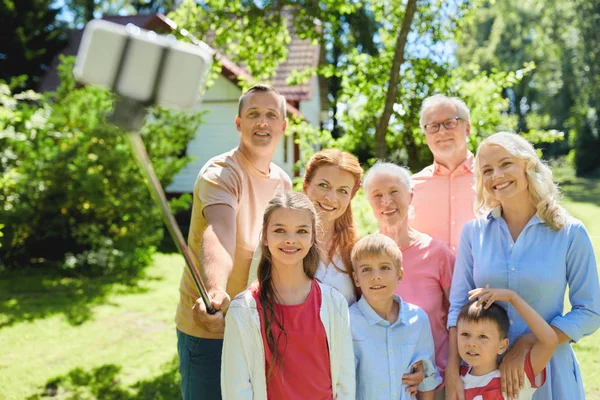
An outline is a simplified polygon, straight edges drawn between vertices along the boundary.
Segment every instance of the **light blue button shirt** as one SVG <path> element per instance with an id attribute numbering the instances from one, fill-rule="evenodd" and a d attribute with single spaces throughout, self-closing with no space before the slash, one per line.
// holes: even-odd
<path id="1" fill-rule="evenodd" d="M 505 220 L 501 217 L 501 209 L 497 208 L 486 217 L 470 221 L 464 226 L 457 255 L 450 297 L 451 305 L 448 318 L 448 327 L 455 326 L 460 307 L 468 301 L 468 291 L 478 287 L 507 288 L 516 292 L 549 323 L 558 328 L 574 341 L 591 334 L 600 327 L 600 288 L 593 248 L 588 234 L 582 222 L 570 217 L 563 229 L 553 231 L 534 214 L 515 242 L 512 238 Z M 546 383 L 533 396 L 534 400 L 544 400 L 585 399 L 580 370 L 570 343 L 564 343 L 557 348 L 548 366 Z M 498 303 L 507 310 L 510 322 L 509 338 L 511 343 L 530 330 L 518 312 L 509 303 Z M 568 284 L 571 310 L 563 315 L 565 293 Z"/>
<path id="2" fill-rule="evenodd" d="M 419 386 L 419 391 L 427 391 L 435 389 L 442 381 L 435 364 L 435 350 L 429 321 L 426 313 L 419 307 L 402 301 L 398 295 L 394 295 L 394 300 L 400 305 L 398 319 L 392 324 L 377 314 L 371 307 L 363 296 L 357 303 L 350 307 L 350 317 L 356 368 L 356 400 L 363 400 L 407 400 L 411 398 L 402 382 L 402 376 L 411 372 L 411 365 L 421 360 L 424 366 L 425 378 Z"/>

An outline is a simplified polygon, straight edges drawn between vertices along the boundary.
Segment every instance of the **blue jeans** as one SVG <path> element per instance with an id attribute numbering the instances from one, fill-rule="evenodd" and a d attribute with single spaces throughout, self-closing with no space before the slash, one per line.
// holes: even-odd
<path id="1" fill-rule="evenodd" d="M 221 356 L 223 344 L 223 339 L 206 339 L 194 337 L 177 330 L 179 363 L 179 370 L 181 377 L 181 382 L 180 387 L 183 400 L 221 400 L 220 376 L 221 364 Z"/>

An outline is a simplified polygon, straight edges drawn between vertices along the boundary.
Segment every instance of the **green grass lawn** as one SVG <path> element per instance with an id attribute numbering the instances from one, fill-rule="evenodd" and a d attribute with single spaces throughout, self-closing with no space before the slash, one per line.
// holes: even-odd
<path id="1" fill-rule="evenodd" d="M 26 271 L 0 277 L 0 400 L 25 399 L 179 399 L 175 328 L 173 320 L 178 297 L 179 278 L 184 265 L 179 255 L 158 254 L 142 278 L 128 282 L 115 278 L 94 279 L 50 277 Z M 565 205 L 573 215 L 585 223 L 592 238 L 598 259 L 600 260 L 600 180 L 575 179 L 567 169 L 557 169 L 557 175 L 565 194 Z M 575 349 L 582 367 L 588 399 L 600 400 L 600 331 L 576 344 Z M 368 215 L 358 203 L 359 219 L 369 220 Z"/>
<path id="2" fill-rule="evenodd" d="M 175 331 L 173 319 L 178 297 L 178 286 L 184 260 L 179 256 L 160 254 L 142 278 L 126 284 L 105 279 L 50 279 L 31 273 L 0 280 L 0 399 L 47 399 L 87 399 L 175 399 L 179 397 Z"/>

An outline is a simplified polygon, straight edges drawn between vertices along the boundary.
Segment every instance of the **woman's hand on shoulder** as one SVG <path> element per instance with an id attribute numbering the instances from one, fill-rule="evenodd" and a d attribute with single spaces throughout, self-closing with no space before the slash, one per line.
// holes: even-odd
<path id="1" fill-rule="evenodd" d="M 535 342 L 535 336 L 531 332 L 520 337 L 504 356 L 499 366 L 501 377 L 501 382 L 502 392 L 506 398 L 517 398 L 521 389 L 524 384 L 524 368 L 526 356 Z"/>
<path id="2" fill-rule="evenodd" d="M 494 302 L 499 301 L 508 302 L 512 302 L 515 297 L 516 293 L 514 291 L 507 289 L 491 288 L 487 284 L 485 288 L 477 288 L 469 291 L 469 301 L 476 299 L 478 299 L 478 304 L 483 304 L 485 309 L 489 308 Z"/>

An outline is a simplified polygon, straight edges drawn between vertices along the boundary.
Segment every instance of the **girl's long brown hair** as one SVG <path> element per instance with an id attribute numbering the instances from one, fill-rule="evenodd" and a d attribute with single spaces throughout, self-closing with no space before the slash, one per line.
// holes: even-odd
<path id="1" fill-rule="evenodd" d="M 272 362 L 267 373 L 267 380 L 271 379 L 276 371 L 275 366 L 278 370 L 283 364 L 282 356 L 278 350 L 278 343 L 281 337 L 275 337 L 272 328 L 274 323 L 287 340 L 282 318 L 275 313 L 274 304 L 278 302 L 278 294 L 273 285 L 272 272 L 273 265 L 272 256 L 264 240 L 261 242 L 262 254 L 258 266 L 257 274 L 259 285 L 259 297 L 262 308 L 265 334 L 268 348 L 273 354 Z M 311 247 L 303 261 L 303 270 L 310 279 L 314 279 L 319 263 L 319 252 L 316 238 L 317 214 L 312 203 L 305 194 L 291 192 L 277 194 L 269 201 L 264 214 L 262 231 L 263 239 L 267 237 L 267 231 L 271 215 L 275 210 L 283 208 L 293 210 L 303 210 L 309 212 L 311 219 L 312 240 Z"/>
<path id="2" fill-rule="evenodd" d="M 342 272 L 350 274 L 352 269 L 351 264 L 351 252 L 353 247 L 358 240 L 358 236 L 353 217 L 352 211 L 351 202 L 360 187 L 363 171 L 357 158 L 349 153 L 334 149 L 326 149 L 315 154 L 307 163 L 303 183 L 304 193 L 314 177 L 318 169 L 323 166 L 334 166 L 352 174 L 355 180 L 355 184 L 351 192 L 351 199 L 346 210 L 334 223 L 334 232 L 331 244 L 329 249 L 327 249 L 328 258 L 332 261 L 338 249 L 345 268 L 345 270 L 334 264 L 335 267 Z"/>

